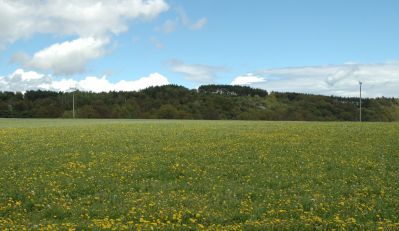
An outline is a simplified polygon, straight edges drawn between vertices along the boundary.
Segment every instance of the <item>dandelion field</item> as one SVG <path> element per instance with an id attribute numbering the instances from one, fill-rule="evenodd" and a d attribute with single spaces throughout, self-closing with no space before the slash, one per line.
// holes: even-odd
<path id="1" fill-rule="evenodd" d="M 0 229 L 22 230 L 27 229 L 57 230 L 152 230 L 327 230 L 399 230 L 399 123 L 326 123 L 280 122 L 198 121 L 126 120 L 21 120 L 0 119 Z"/>

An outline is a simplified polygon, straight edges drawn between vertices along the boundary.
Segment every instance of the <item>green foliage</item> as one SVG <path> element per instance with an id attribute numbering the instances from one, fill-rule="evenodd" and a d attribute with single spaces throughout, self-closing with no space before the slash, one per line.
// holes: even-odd
<path id="1" fill-rule="evenodd" d="M 341 230 L 399 230 L 399 224 L 399 155 L 399 123 L 330 123 L 221 121 L 94 120 L 0 119 L 0 230 Z"/>
<path id="2" fill-rule="evenodd" d="M 223 95 L 242 96 L 257 96 L 264 97 L 268 95 L 268 92 L 264 90 L 260 89 L 255 89 L 247 86 L 231 85 L 204 85 L 199 87 L 198 91 L 202 93 L 219 94 Z"/>
<path id="3" fill-rule="evenodd" d="M 198 90 L 190 90 L 184 87 L 173 85 L 151 87 L 138 92 L 111 92 L 107 93 L 75 92 L 76 117 L 81 118 L 134 118 L 191 119 L 224 120 L 283 120 L 306 121 L 357 121 L 359 116 L 359 102 L 358 98 L 329 97 L 325 96 L 293 93 L 281 93 L 273 92 L 269 94 L 264 90 L 241 86 L 215 85 L 200 86 Z M 72 110 L 72 93 L 41 91 L 29 91 L 24 94 L 7 92 L 0 93 L 0 117 L 35 118 L 70 118 Z M 363 121 L 399 121 L 399 100 L 391 98 L 378 98 L 374 99 L 363 99 Z"/>

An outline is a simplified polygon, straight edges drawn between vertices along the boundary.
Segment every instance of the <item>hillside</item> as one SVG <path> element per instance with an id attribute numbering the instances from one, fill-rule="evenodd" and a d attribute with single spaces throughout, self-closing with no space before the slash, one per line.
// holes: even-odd
<path id="1" fill-rule="evenodd" d="M 184 87 L 173 85 L 158 87 L 152 87 L 136 92 L 113 92 L 107 93 L 75 92 L 76 117 L 81 118 L 106 118 L 181 119 L 244 120 L 284 120 L 307 121 L 358 121 L 359 108 L 359 99 L 294 93 L 279 93 L 275 92 L 269 93 L 264 90 L 246 87 L 223 85 L 210 85 L 202 86 L 197 90 L 191 90 Z M 0 117 L 31 118 L 72 118 L 72 93 L 44 91 L 29 91 L 25 93 L 0 92 Z M 387 98 L 363 99 L 363 121 L 399 121 L 399 99 Z"/>

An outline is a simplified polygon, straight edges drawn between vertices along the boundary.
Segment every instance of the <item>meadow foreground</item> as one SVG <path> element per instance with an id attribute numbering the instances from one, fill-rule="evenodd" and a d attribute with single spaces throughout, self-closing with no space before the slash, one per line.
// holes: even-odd
<path id="1" fill-rule="evenodd" d="M 36 120 L 0 119 L 0 229 L 23 229 L 72 230 L 88 229 L 101 230 L 158 229 L 249 230 L 280 229 L 315 230 L 376 229 L 399 230 L 399 123 L 330 123 L 274 122 L 202 121 L 131 120 Z"/>

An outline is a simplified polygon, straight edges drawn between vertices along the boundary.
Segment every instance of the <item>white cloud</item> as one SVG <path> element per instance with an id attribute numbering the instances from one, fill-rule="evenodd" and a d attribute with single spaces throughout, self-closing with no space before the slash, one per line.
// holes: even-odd
<path id="1" fill-rule="evenodd" d="M 168 4 L 163 0 L 70 0 L 66 1 L 62 0 L 0 0 L 0 46 L 14 42 L 19 39 L 24 38 L 28 38 L 36 34 L 72 35 L 82 37 L 93 37 L 104 36 L 111 33 L 116 34 L 127 31 L 129 21 L 140 19 L 152 19 L 169 8 Z"/>
<path id="2" fill-rule="evenodd" d="M 218 73 L 222 72 L 226 72 L 228 70 L 224 67 L 212 66 L 208 65 L 196 64 L 186 64 L 178 60 L 174 60 L 170 62 L 171 69 L 172 71 L 183 75 L 187 80 L 196 82 L 201 84 L 212 83 L 213 83 L 216 78 Z"/>
<path id="3" fill-rule="evenodd" d="M 29 90 L 38 89 L 42 86 L 44 85 L 51 84 L 52 80 L 50 76 L 43 75 L 36 72 L 30 71 L 25 72 L 24 70 L 20 69 L 19 69 L 7 77 L 2 77 L 0 80 L 0 91 L 25 91 Z"/>
<path id="4" fill-rule="evenodd" d="M 108 80 L 106 76 L 101 77 L 89 76 L 79 81 L 72 79 L 68 79 L 54 80 L 52 76 L 49 76 L 32 71 L 26 71 L 19 69 L 7 77 L 0 77 L 0 91 L 17 91 L 24 92 L 28 90 L 36 90 L 67 91 L 74 88 L 84 91 L 100 92 L 119 91 L 137 91 L 152 86 L 160 86 L 169 84 L 168 79 L 159 73 L 153 73 L 146 77 L 143 77 L 137 80 L 123 80 L 113 83 Z"/>
<path id="5" fill-rule="evenodd" d="M 254 83 L 264 82 L 267 80 L 264 78 L 260 77 L 253 75 L 255 74 L 249 73 L 247 74 L 242 76 L 238 76 L 232 81 L 231 85 L 250 85 Z"/>
<path id="6" fill-rule="evenodd" d="M 170 84 L 170 83 L 167 78 L 162 75 L 158 73 L 152 73 L 147 77 L 143 77 L 137 80 L 131 81 L 127 81 L 123 80 L 115 84 L 115 89 L 117 89 L 120 91 L 136 91 L 142 89 L 144 89 L 151 86 L 159 86 L 166 85 Z"/>
<path id="7" fill-rule="evenodd" d="M 33 89 L 38 89 L 49 90 L 66 92 L 71 90 L 72 89 L 80 89 L 79 87 L 79 83 L 73 79 L 63 79 L 56 81 L 52 80 L 51 83 L 47 84 L 44 84 L 37 88 L 35 88 Z"/>
<path id="8" fill-rule="evenodd" d="M 201 29 L 207 24 L 208 20 L 208 19 L 204 17 L 193 23 L 190 19 L 185 11 L 182 7 L 178 7 L 180 8 L 177 8 L 177 12 L 183 25 L 192 30 L 199 30 Z"/>
<path id="9" fill-rule="evenodd" d="M 399 97 L 399 62 L 387 62 L 376 64 L 359 64 L 355 63 L 339 65 L 333 65 L 306 67 L 297 67 L 289 68 L 269 69 L 256 72 L 256 74 L 247 76 L 240 76 L 233 80 L 233 83 L 239 81 L 243 84 L 261 88 L 271 91 L 288 92 L 298 92 L 328 95 L 347 96 L 358 96 L 358 82 L 363 81 L 363 92 L 366 97 L 378 97 L 382 96 L 391 97 Z M 263 81 L 259 81 L 253 82 L 255 76 L 258 80 L 263 79 Z"/>
<path id="10" fill-rule="evenodd" d="M 146 20 L 151 19 L 168 10 L 170 6 L 163 0 L 70 0 L 66 1 L 62 0 L 0 0 L 0 49 L 20 39 L 26 39 L 38 34 L 50 34 L 60 36 L 77 36 L 79 39 L 54 44 L 34 54 L 31 58 L 27 55 L 23 53 L 14 54 L 13 60 L 21 63 L 24 68 L 31 68 L 41 71 L 47 71 L 57 75 L 69 75 L 84 72 L 89 61 L 100 57 L 104 54 L 106 45 L 110 42 L 108 38 L 114 35 L 127 31 L 132 20 Z"/>
<path id="11" fill-rule="evenodd" d="M 57 43 L 34 54 L 32 58 L 26 55 L 20 54 L 13 59 L 21 62 L 24 67 L 37 69 L 35 70 L 52 71 L 56 75 L 70 75 L 84 72 L 87 64 L 91 60 L 101 57 L 105 52 L 105 45 L 107 45 L 109 41 L 108 39 L 99 39 L 91 37 L 87 37 L 61 43 Z"/>
<path id="12" fill-rule="evenodd" d="M 75 87 L 83 91 L 101 92 L 118 91 L 137 91 L 152 86 L 159 86 L 166 85 L 170 84 L 167 78 L 162 75 L 158 73 L 153 73 L 146 77 L 143 77 L 137 80 L 122 80 L 116 83 L 110 83 L 106 76 L 100 78 L 96 77 L 88 77 L 76 83 Z"/>

